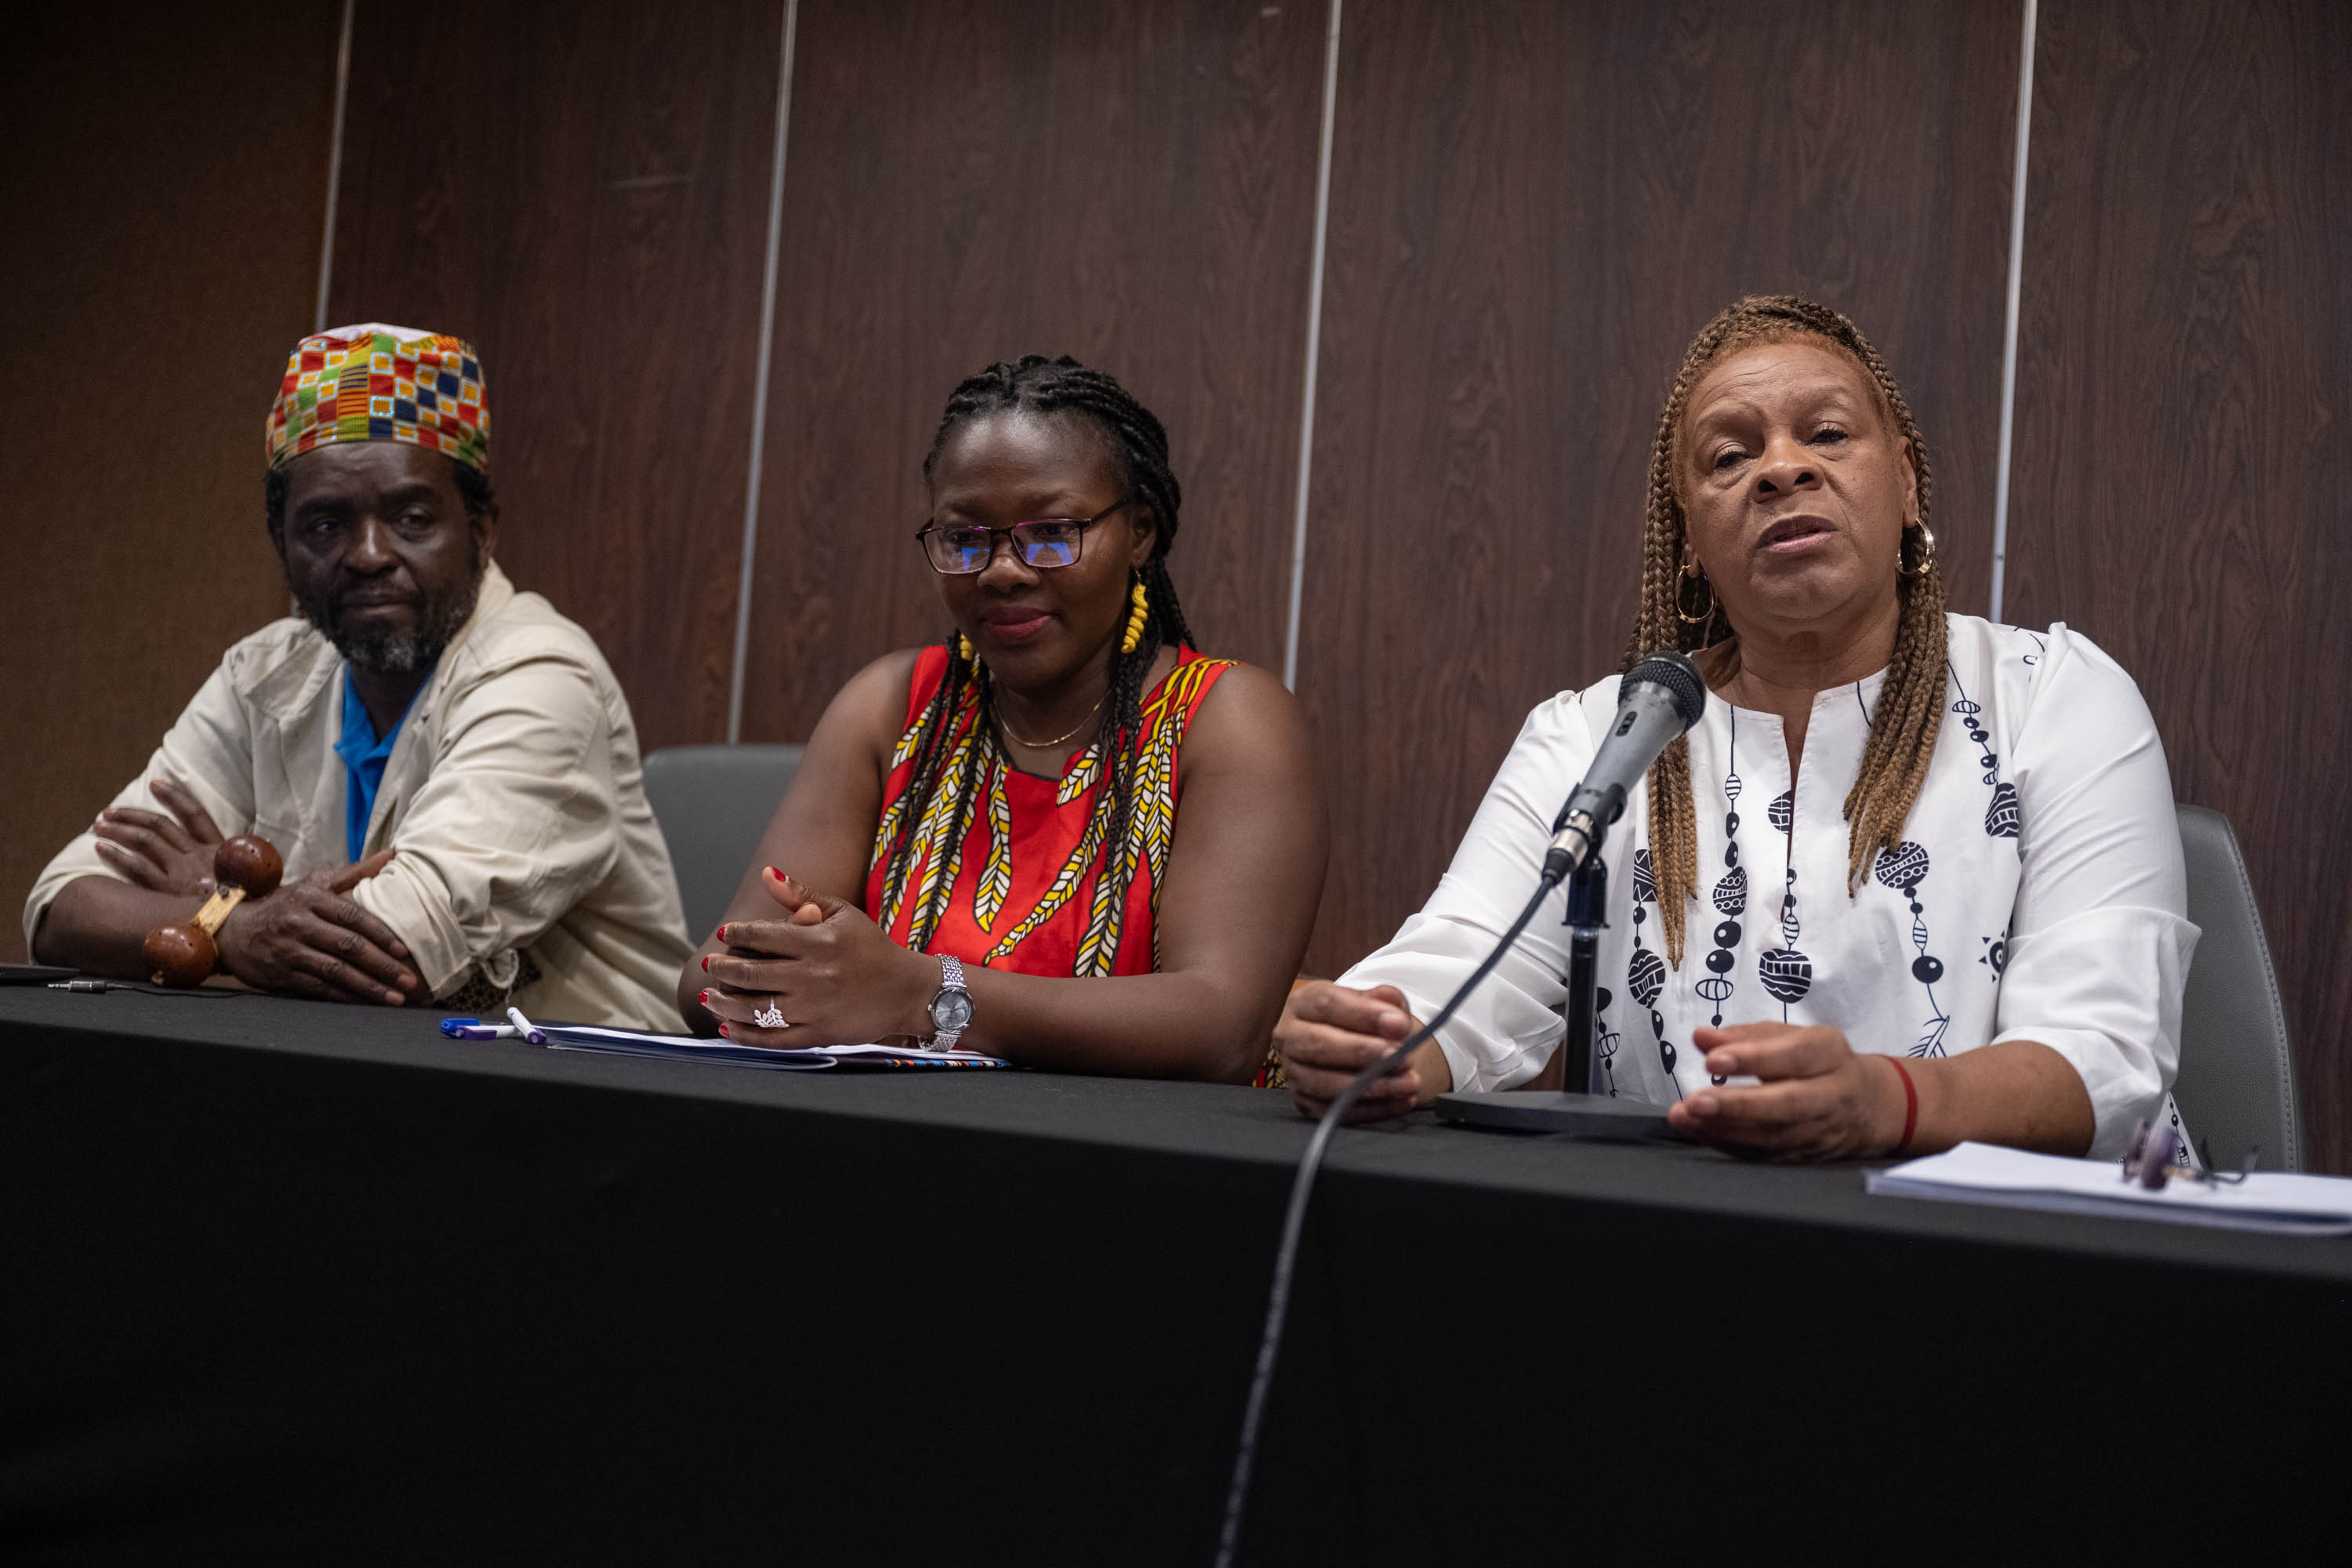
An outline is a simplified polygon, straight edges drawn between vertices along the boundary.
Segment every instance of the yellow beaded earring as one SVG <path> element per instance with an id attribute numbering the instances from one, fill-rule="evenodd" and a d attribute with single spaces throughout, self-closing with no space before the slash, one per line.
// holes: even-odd
<path id="1" fill-rule="evenodd" d="M 1132 611 L 1126 626 L 1121 644 L 1121 653 L 1131 654 L 1139 647 L 1148 620 L 1149 605 L 1146 588 L 1139 578 L 1134 584 L 1131 595 Z"/>
<path id="2" fill-rule="evenodd" d="M 959 632 L 957 639 L 959 652 L 963 659 L 969 663 L 976 660 L 976 653 L 973 646 L 967 636 Z"/>

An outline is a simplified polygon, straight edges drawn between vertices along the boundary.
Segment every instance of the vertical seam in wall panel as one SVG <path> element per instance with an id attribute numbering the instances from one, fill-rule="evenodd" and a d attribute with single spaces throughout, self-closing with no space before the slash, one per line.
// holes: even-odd
<path id="1" fill-rule="evenodd" d="M 1310 275 L 1308 313 L 1290 584 L 1283 676 L 1286 687 L 1296 690 L 1302 610 L 1319 348 L 1319 329 L 1324 276 L 1342 11 L 1342 0 L 1330 0 L 1327 23 L 1326 57 Z"/>
<path id="2" fill-rule="evenodd" d="M 740 742 L 746 677 L 752 585 L 760 501 L 780 242 L 781 216 L 796 31 L 797 0 L 787 0 L 783 20 L 760 326 L 747 477 L 747 490 L 740 549 L 738 600 L 726 738 L 729 744 Z"/>
<path id="3" fill-rule="evenodd" d="M 314 312 L 313 332 L 325 331 L 333 263 L 351 56 L 357 0 L 344 0 L 337 56 L 324 224 Z"/>
<path id="4" fill-rule="evenodd" d="M 2027 180 L 2037 8 L 2037 0 L 2025 0 L 2022 18 L 2011 219 L 2009 253 L 1989 618 L 1997 624 L 2002 620 L 2010 500 Z"/>

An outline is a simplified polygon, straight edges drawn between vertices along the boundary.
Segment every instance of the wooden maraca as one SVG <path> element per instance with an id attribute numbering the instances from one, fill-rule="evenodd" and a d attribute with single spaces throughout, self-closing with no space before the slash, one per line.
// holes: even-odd
<path id="1" fill-rule="evenodd" d="M 251 835 L 225 839 L 214 857 L 215 889 L 188 924 L 165 924 L 151 931 L 142 943 L 142 955 L 153 970 L 152 984 L 182 988 L 197 986 L 214 972 L 219 960 L 215 937 L 230 912 L 247 897 L 262 898 L 278 889 L 284 869 L 279 853 L 268 840 Z"/>

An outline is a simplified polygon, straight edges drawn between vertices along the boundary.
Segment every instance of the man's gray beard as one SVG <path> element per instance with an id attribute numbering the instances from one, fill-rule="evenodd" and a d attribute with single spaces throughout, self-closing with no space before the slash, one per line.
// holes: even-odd
<path id="1" fill-rule="evenodd" d="M 427 602 L 422 626 L 409 634 L 360 634 L 344 627 L 326 606 L 298 598 L 300 614 L 321 632 L 352 667 L 374 674 L 408 674 L 435 662 L 473 612 L 478 598 L 482 574 L 477 573 L 462 589 L 437 602 Z"/>

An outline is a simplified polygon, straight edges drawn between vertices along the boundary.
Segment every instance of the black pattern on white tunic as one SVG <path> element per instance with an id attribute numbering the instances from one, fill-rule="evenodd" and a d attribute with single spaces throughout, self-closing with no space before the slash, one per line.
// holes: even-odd
<path id="1" fill-rule="evenodd" d="M 1731 977 L 1742 932 L 1738 919 L 1744 914 L 1747 901 L 1747 874 L 1741 864 L 1737 836 L 1740 821 L 1736 805 L 1744 784 L 1737 770 L 1737 709 L 1730 710 L 1727 771 L 1722 788 L 1726 802 L 1724 865 L 1727 870 L 1712 889 L 1711 901 L 1721 919 L 1713 931 L 1714 946 L 1705 962 L 1709 973 L 1696 983 L 1693 990 L 1712 1005 L 1711 1026 L 1723 1027 L 1725 1005 L 1737 988 Z M 1710 1075 L 1711 1081 L 1720 1084 L 1727 1080 L 1721 1075 Z"/>
<path id="2" fill-rule="evenodd" d="M 1991 837 L 2019 838 L 2021 824 L 2017 789 L 2000 776 L 1998 753 L 1991 750 L 1991 736 L 1979 718 L 1982 707 L 1969 697 L 1955 670 L 1948 676 L 1958 699 L 1951 704 L 1950 711 L 1960 718 L 1971 741 L 1979 750 L 1979 763 L 1983 769 L 1983 782 L 1991 791 L 1984 818 L 1985 832 Z"/>
<path id="3" fill-rule="evenodd" d="M 1673 1043 L 1665 1038 L 1664 1016 L 1658 1005 L 1668 973 L 1661 954 L 1645 947 L 1642 935 L 1649 907 L 1657 901 L 1652 855 L 1647 845 L 1636 847 L 1633 868 L 1632 948 L 1628 963 L 1627 990 L 1633 1002 L 1649 1012 L 1657 1052 L 1668 1084 L 1678 1100 L 1683 1096 L 1675 1072 L 1677 1052 Z"/>
<path id="4" fill-rule="evenodd" d="M 1615 1098 L 1619 1093 L 1615 1079 L 1615 1058 L 1622 1037 L 1619 1032 L 1609 1027 L 1607 1014 L 1614 997 L 1609 988 L 1596 985 L 1594 1014 L 1594 1053 L 1601 1068 L 1602 1083 L 1609 1097 Z"/>
<path id="5" fill-rule="evenodd" d="M 1923 1025 L 1920 1039 L 1906 1053 L 1914 1058 L 1942 1057 L 1944 1037 L 1951 1020 L 1937 998 L 1934 986 L 1943 977 L 1944 964 L 1927 951 L 1929 936 L 1918 891 L 1932 865 L 1927 850 L 1916 842 L 1905 840 L 1880 851 L 1874 863 L 1874 876 L 1885 886 L 1904 894 L 1912 917 L 1910 937 L 1916 955 L 1911 966 L 1913 977 L 1925 988 L 1929 1016 Z M 1854 690 L 1867 727 L 1872 716 L 1858 682 Z"/>
<path id="6" fill-rule="evenodd" d="M 1981 706 L 1969 697 L 1956 668 L 1949 672 L 1952 686 L 1958 696 L 1949 710 L 1963 721 L 1970 741 L 1979 749 L 1979 762 L 1983 770 L 1982 781 L 1991 791 L 1983 820 L 1984 830 L 1990 837 L 2020 840 L 2022 824 L 2019 795 L 2013 784 L 2000 778 L 1998 753 L 1992 750 L 1991 735 L 1980 720 Z M 2008 931 L 2005 928 L 1999 937 L 1979 938 L 1985 951 L 1979 958 L 1996 986 L 2006 963 Z"/>
<path id="7" fill-rule="evenodd" d="M 1924 846 L 1906 840 L 1881 850 L 1874 862 L 1874 875 L 1885 887 L 1900 891 L 1907 900 L 1912 916 L 1911 939 L 1916 953 L 1911 974 L 1925 988 L 1929 1014 L 1919 1040 L 1906 1053 L 1913 1058 L 1942 1057 L 1944 1035 L 1951 1021 L 1935 996 L 1935 984 L 1943 977 L 1943 963 L 1927 951 L 1929 936 L 1918 891 L 1931 867 L 1930 858 Z"/>
<path id="8" fill-rule="evenodd" d="M 1786 861 L 1783 899 L 1779 921 L 1782 945 L 1763 952 L 1759 960 L 1759 978 L 1765 991 L 1782 1005 L 1784 1024 L 1790 1021 L 1789 1007 L 1807 995 L 1812 983 L 1811 961 L 1796 946 L 1802 931 L 1796 901 L 1797 875 L 1793 851 L 1793 790 L 1776 796 L 1768 808 L 1768 822 L 1783 835 Z"/>

